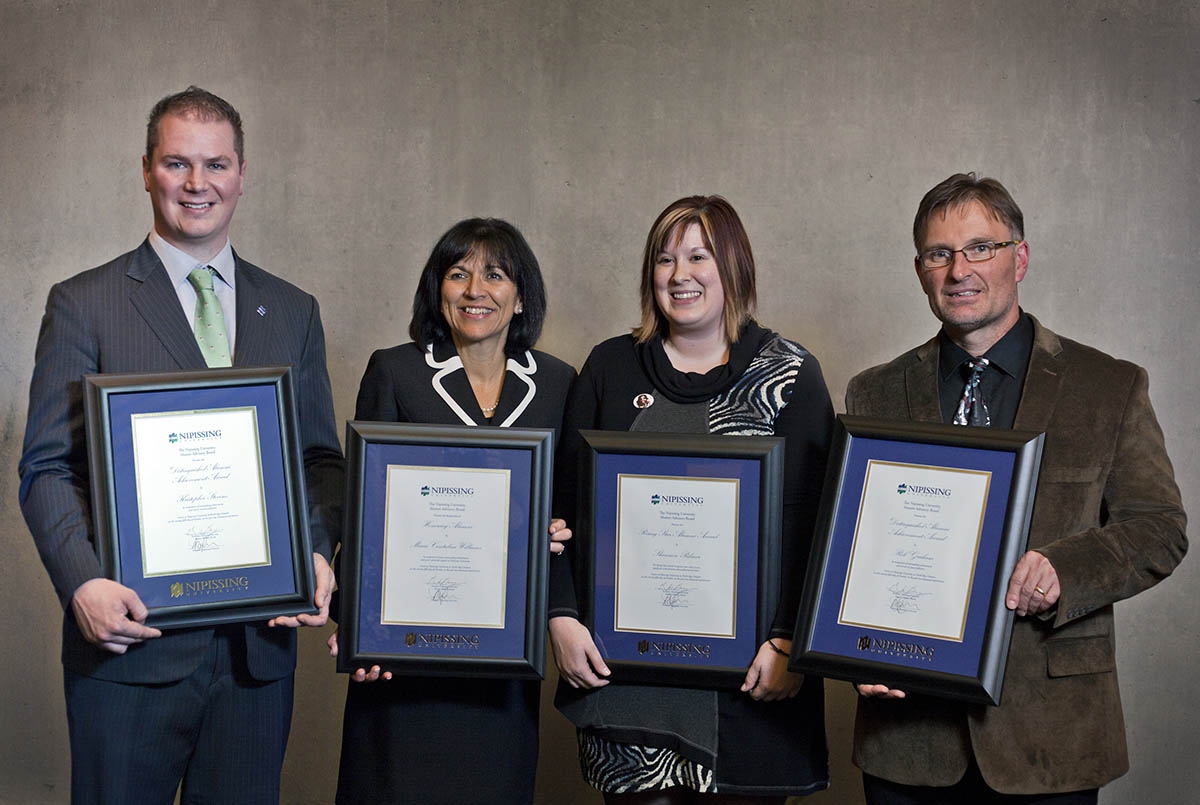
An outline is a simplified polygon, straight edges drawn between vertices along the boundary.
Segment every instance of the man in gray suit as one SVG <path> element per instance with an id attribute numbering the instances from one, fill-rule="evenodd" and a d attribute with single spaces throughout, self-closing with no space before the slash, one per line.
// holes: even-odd
<path id="1" fill-rule="evenodd" d="M 1055 334 L 1019 308 L 1017 286 L 1027 272 L 1030 252 L 1019 207 L 999 181 L 957 173 L 927 192 L 914 222 L 915 270 L 942 331 L 928 342 L 851 380 L 845 397 L 848 413 L 884 418 L 979 425 L 1046 432 L 1028 546 L 1009 579 L 1006 603 L 1016 614 L 1000 706 L 970 706 L 873 685 L 860 685 L 853 760 L 863 771 L 867 803 L 1096 803 L 1099 787 L 1128 771 L 1128 765 L 1115 662 L 1113 603 L 1144 591 L 1171 573 L 1186 552 L 1185 517 L 1162 435 L 1149 400 L 1147 373 L 1141 368 Z"/>
<path id="2" fill-rule="evenodd" d="M 324 624 L 333 577 L 327 560 L 339 535 L 343 464 L 336 433 L 319 308 L 313 297 L 240 258 L 231 248 L 227 233 L 246 177 L 240 116 L 225 100 L 192 86 L 157 103 L 149 120 L 142 175 L 154 209 L 154 228 L 138 249 L 55 285 L 50 292 L 38 340 L 23 455 L 19 463 L 21 508 L 64 610 L 62 657 L 72 759 L 72 802 L 171 803 L 181 783 L 183 802 L 276 803 L 291 714 L 297 626 Z M 255 623 L 161 631 L 144 625 L 147 610 L 135 591 L 103 576 L 96 552 L 90 511 L 81 378 L 84 374 L 192 370 L 231 364 L 238 366 L 291 365 L 297 397 L 319 613 Z M 202 313 L 196 299 L 214 293 L 220 305 L 203 316 L 225 330 L 220 347 L 203 353 L 193 326 Z M 194 287 L 188 275 L 211 268 L 212 292 Z"/>

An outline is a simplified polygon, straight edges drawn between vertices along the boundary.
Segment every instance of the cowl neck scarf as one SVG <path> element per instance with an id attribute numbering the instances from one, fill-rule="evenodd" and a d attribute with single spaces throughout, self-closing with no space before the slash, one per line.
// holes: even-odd
<path id="1" fill-rule="evenodd" d="M 728 362 L 712 369 L 706 373 L 682 372 L 674 368 L 665 350 L 661 336 L 657 335 L 646 343 L 635 345 L 635 351 L 642 367 L 656 389 L 673 402 L 680 404 L 692 404 L 709 400 L 725 391 L 742 376 L 765 342 L 774 335 L 771 331 L 761 327 L 755 321 L 749 321 L 741 329 L 738 340 L 730 346 Z"/>

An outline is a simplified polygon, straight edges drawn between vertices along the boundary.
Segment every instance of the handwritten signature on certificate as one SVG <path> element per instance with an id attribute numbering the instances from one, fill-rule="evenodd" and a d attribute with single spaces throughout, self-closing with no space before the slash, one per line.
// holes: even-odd
<path id="1" fill-rule="evenodd" d="M 442 604 L 457 602 L 459 598 L 455 591 L 463 584 L 444 577 L 433 577 L 426 581 L 427 597 L 431 602 Z"/>
<path id="2" fill-rule="evenodd" d="M 887 588 L 892 597 L 889 606 L 890 611 L 900 614 L 911 614 L 920 612 L 920 599 L 931 595 L 931 593 L 919 591 L 916 586 L 896 582 Z"/>
<path id="3" fill-rule="evenodd" d="M 202 552 L 218 550 L 222 547 L 218 541 L 221 530 L 212 526 L 193 526 L 188 528 L 186 532 L 189 542 L 189 550 L 193 552 Z"/>
<path id="4" fill-rule="evenodd" d="M 673 584 L 665 583 L 659 585 L 657 588 L 661 594 L 661 606 L 670 609 L 681 609 L 689 607 L 689 595 L 693 588 L 680 584 Z"/>

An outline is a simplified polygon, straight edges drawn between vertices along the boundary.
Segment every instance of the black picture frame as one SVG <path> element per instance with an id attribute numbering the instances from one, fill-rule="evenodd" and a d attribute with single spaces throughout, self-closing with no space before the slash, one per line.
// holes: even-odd
<path id="1" fill-rule="evenodd" d="M 792 648 L 791 670 L 975 703 L 996 705 L 1000 699 L 1014 615 L 1004 604 L 1009 576 L 1026 547 L 1044 440 L 1044 433 L 926 423 L 913 423 L 840 415 L 837 422 Z"/>
<path id="2" fill-rule="evenodd" d="M 577 554 L 575 583 L 584 612 L 583 620 L 616 681 L 706 687 L 738 688 L 762 643 L 767 639 L 781 589 L 783 438 L 767 436 L 732 436 L 583 430 L 578 495 L 582 551 Z M 621 475 L 633 479 L 626 495 L 667 498 L 653 491 L 658 478 L 738 481 L 734 567 L 728 568 L 733 591 L 732 635 L 618 626 L 618 523 Z M 660 607 L 674 609 L 670 597 L 680 586 L 695 587 L 695 572 L 675 558 L 666 558 L 663 565 L 652 564 L 647 584 L 662 579 Z M 661 516 L 688 517 L 686 502 L 680 512 L 666 512 Z M 677 530 L 689 543 L 694 536 Z"/>
<path id="3" fill-rule="evenodd" d="M 266 620 L 282 615 L 314 614 L 315 579 L 293 384 L 288 366 L 174 372 L 88 375 L 82 379 L 95 543 L 105 576 L 135 590 L 150 611 L 145 623 L 160 629 Z M 222 498 L 236 485 L 218 480 L 229 471 L 249 484 L 237 484 L 234 503 L 194 503 L 199 494 Z M 230 549 L 228 539 L 214 535 L 237 522 L 238 543 L 252 544 L 254 556 Z M 234 431 L 182 429 L 185 424 L 216 421 L 235 425 Z M 209 553 L 223 565 L 190 565 Z M 207 462 L 214 467 L 227 458 L 232 462 L 213 474 L 204 469 Z"/>
<path id="4" fill-rule="evenodd" d="M 347 673 L 377 665 L 383 670 L 403 675 L 540 679 L 544 678 L 551 490 L 553 470 L 553 430 L 349 421 L 346 429 L 347 485 L 344 531 L 338 571 L 340 595 L 337 671 Z M 389 527 L 388 504 L 405 500 L 403 488 L 389 490 L 389 478 L 419 478 L 421 472 L 449 474 L 441 477 L 466 478 L 478 471 L 507 473 L 507 527 L 501 535 L 484 535 L 484 539 L 504 538 L 505 563 L 492 580 L 453 551 L 445 558 L 430 555 L 437 543 L 421 544 L 416 566 L 388 565 L 389 543 L 397 554 L 417 542 L 393 542 L 402 538 L 399 520 Z M 422 584 L 432 600 L 459 583 L 454 580 L 475 572 L 474 586 L 499 583 L 503 592 L 503 616 L 489 626 L 421 620 L 431 604 L 389 605 L 387 574 L 397 568 Z M 432 500 L 439 494 L 452 495 L 455 488 L 475 490 L 467 484 L 444 486 L 422 484 L 421 491 L 432 515 L 469 524 L 479 513 L 461 515 L 431 507 L 453 505 Z M 454 572 L 430 576 L 425 570 L 450 561 L 459 562 Z M 399 576 L 389 583 L 399 586 Z"/>

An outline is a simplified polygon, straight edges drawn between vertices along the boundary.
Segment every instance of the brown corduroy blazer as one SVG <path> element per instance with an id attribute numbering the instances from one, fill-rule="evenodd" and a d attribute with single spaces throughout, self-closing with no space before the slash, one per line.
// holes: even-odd
<path id="1" fill-rule="evenodd" d="M 1113 603 L 1142 592 L 1170 574 L 1186 553 L 1186 520 L 1161 431 L 1148 398 L 1148 376 L 1142 368 L 1054 334 L 1034 319 L 1034 345 L 1013 429 L 1046 432 L 1028 547 L 1046 555 L 1058 574 L 1062 592 L 1055 608 L 1039 617 L 1015 618 L 1000 706 L 971 706 L 914 694 L 902 700 L 858 699 L 853 762 L 866 773 L 904 784 L 943 786 L 959 781 L 973 752 L 986 783 L 997 791 L 1014 794 L 1052 793 L 1099 787 L 1127 772 L 1128 763 L 1115 660 Z M 848 413 L 882 418 L 941 422 L 937 381 L 938 343 L 936 338 L 886 364 L 864 371 L 850 381 L 845 397 Z"/>

